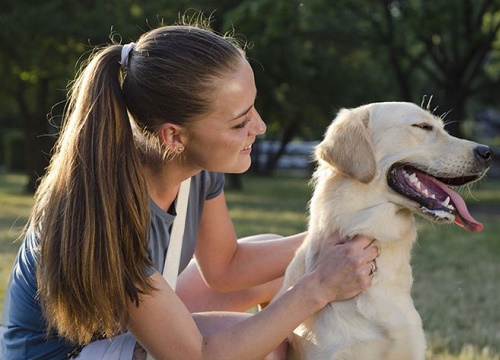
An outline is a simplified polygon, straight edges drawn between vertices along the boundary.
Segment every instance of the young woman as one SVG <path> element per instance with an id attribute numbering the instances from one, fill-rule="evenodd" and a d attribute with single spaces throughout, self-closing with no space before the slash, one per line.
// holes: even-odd
<path id="1" fill-rule="evenodd" d="M 128 358 L 144 356 L 145 350 L 157 359 L 267 359 L 283 357 L 283 342 L 296 326 L 328 303 L 352 297 L 369 286 L 371 268 L 378 251 L 368 239 L 359 237 L 344 244 L 334 235 L 331 245 L 319 255 L 315 270 L 257 314 L 227 312 L 245 310 L 255 304 L 269 302 L 280 288 L 282 275 L 305 234 L 288 237 L 261 236 L 238 242 L 226 206 L 223 189 L 225 173 L 242 173 L 249 169 L 251 148 L 257 136 L 265 132 L 266 127 L 254 106 L 257 93 L 252 70 L 242 50 L 231 40 L 198 26 L 164 26 L 144 34 L 136 44 L 110 45 L 97 51 L 72 85 L 64 126 L 49 168 L 37 192 L 28 230 L 13 270 L 7 296 L 8 319 L 3 337 L 5 359 Z M 180 182 L 192 176 L 181 264 L 181 273 L 175 293 L 161 276 L 168 246 Z M 194 254 L 197 263 L 187 266 Z"/>

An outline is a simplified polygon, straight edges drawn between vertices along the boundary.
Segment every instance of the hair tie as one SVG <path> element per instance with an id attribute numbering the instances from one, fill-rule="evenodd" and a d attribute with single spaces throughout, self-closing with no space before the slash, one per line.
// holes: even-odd
<path id="1" fill-rule="evenodd" d="M 131 52 L 135 47 L 136 43 L 132 42 L 125 45 L 123 45 L 121 52 L 121 59 L 119 62 L 123 69 L 128 67 L 129 60 L 129 56 Z"/>

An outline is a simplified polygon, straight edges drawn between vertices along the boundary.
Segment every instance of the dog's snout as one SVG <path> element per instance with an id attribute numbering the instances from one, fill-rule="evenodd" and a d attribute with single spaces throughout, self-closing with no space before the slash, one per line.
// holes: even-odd
<path id="1" fill-rule="evenodd" d="M 480 160 L 488 164 L 492 161 L 493 153 L 489 147 L 484 145 L 478 145 L 474 150 L 476 157 Z"/>

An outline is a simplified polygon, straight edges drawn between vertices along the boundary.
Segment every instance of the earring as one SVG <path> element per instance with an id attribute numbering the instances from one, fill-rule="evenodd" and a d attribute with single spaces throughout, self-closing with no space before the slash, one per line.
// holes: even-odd
<path id="1" fill-rule="evenodd" d="M 177 153 L 179 153 L 183 152 L 184 148 L 185 147 L 181 146 L 176 149 Z"/>

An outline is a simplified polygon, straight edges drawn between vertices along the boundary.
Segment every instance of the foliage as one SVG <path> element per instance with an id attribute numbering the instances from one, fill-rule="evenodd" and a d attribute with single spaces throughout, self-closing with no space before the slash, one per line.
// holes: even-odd
<path id="1" fill-rule="evenodd" d="M 14 113 L 26 135 L 26 147 L 28 151 L 28 172 L 31 176 L 30 187 L 33 188 L 39 175 L 43 174 L 54 139 L 45 135 L 55 133 L 63 110 L 68 80 L 73 78 L 80 64 L 95 46 L 110 42 L 109 36 L 118 31 L 125 42 L 135 38 L 146 29 L 152 26 L 156 27 L 161 20 L 158 16 L 157 9 L 163 7 L 167 8 L 166 1 L 141 6 L 132 0 L 95 1 L 91 0 L 82 1 L 72 0 L 67 1 L 53 0 L 42 1 L 24 0 L 6 0 L 0 4 L 0 73 L 3 80 L 0 90 L 0 96 L 5 99 L 10 99 Z M 173 15 L 169 11 L 176 11 L 172 8 L 165 13 Z"/>
<path id="2" fill-rule="evenodd" d="M 495 104 L 500 89 L 500 0 L 340 0 L 333 2 L 325 0 L 162 0 L 151 3 L 134 0 L 47 0 L 42 2 L 31 0 L 5 0 L 0 5 L 0 74 L 4 80 L 0 89 L 0 111 L 17 119 L 27 136 L 26 146 L 31 152 L 29 174 L 42 175 L 47 160 L 40 151 L 47 154 L 53 142 L 42 134 L 53 133 L 57 130 L 47 123 L 47 113 L 52 112 L 53 121 L 57 124 L 64 106 L 66 83 L 74 74 L 93 46 L 109 42 L 109 35 L 113 33 L 124 42 L 136 39 L 144 31 L 161 23 L 170 24 L 186 13 L 189 17 L 198 10 L 211 17 L 213 27 L 220 32 L 232 31 L 248 43 L 247 54 L 254 68 L 259 91 L 257 106 L 268 125 L 267 139 L 282 141 L 282 147 L 268 165 L 265 171 L 270 172 L 287 143 L 295 138 L 319 139 L 337 109 L 375 101 L 402 100 L 420 103 L 425 95 L 434 95 L 431 108 L 438 107 L 438 115 L 450 111 L 448 129 L 457 135 L 462 129 L 460 124 L 482 107 Z"/>
<path id="3" fill-rule="evenodd" d="M 466 116 L 467 102 L 471 97 L 483 94 L 490 88 L 499 84 L 498 80 L 488 75 L 485 67 L 498 68 L 499 61 L 491 56 L 496 40 L 500 39 L 500 1 L 482 1 L 466 0 L 461 2 L 440 0 L 432 2 L 411 0 L 413 1 L 384 1 L 385 19 L 378 27 L 380 44 L 386 41 L 393 68 L 397 74 L 400 87 L 408 100 L 416 101 L 423 95 L 434 95 L 442 113 L 451 110 L 450 119 L 455 121 L 448 125 L 449 131 L 456 135 L 461 135 L 460 123 Z"/>

